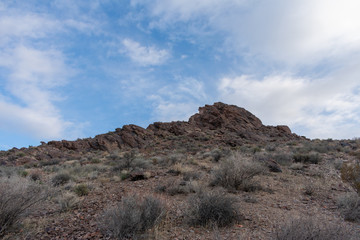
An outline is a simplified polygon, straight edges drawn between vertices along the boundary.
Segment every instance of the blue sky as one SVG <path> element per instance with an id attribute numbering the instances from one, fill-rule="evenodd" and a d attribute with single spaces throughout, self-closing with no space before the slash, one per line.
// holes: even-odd
<path id="1" fill-rule="evenodd" d="M 36 146 L 42 141 L 91 137 L 131 123 L 144 127 L 155 121 L 187 120 L 201 106 L 219 101 L 243 107 L 255 114 L 267 125 L 287 124 L 296 133 L 312 138 L 332 138 L 336 139 L 360 137 L 360 2 L 356 0 L 218 0 L 97 0 L 13 1 L 1 0 L 0 8 L 0 148 Z"/>

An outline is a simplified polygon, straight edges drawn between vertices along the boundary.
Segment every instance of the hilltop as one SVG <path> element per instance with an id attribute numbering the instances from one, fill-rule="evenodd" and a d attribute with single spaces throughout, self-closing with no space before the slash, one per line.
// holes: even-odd
<path id="1" fill-rule="evenodd" d="M 264 126 L 258 118 L 243 108 L 218 102 L 212 105 L 207 105 L 199 108 L 199 113 L 190 117 L 189 121 L 179 121 L 167 123 L 157 122 L 151 124 L 145 129 L 135 125 L 126 125 L 111 132 L 104 134 L 98 135 L 93 138 L 80 139 L 75 141 L 51 141 L 40 146 L 36 147 L 17 149 L 13 149 L 0 156 L 0 161 L 4 164 L 10 164 L 21 165 L 33 162 L 52 159 L 58 159 L 76 157 L 87 152 L 104 151 L 111 152 L 119 150 L 138 149 L 141 151 L 164 149 L 172 150 L 178 148 L 186 148 L 188 151 L 193 152 L 193 147 L 198 146 L 204 148 L 213 146 L 236 147 L 251 143 L 282 142 L 292 140 L 303 139 L 290 131 L 288 126 Z"/>

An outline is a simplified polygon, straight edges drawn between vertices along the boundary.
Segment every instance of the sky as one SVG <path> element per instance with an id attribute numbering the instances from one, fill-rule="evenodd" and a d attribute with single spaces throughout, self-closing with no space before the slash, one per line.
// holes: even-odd
<path id="1" fill-rule="evenodd" d="M 126 124 L 134 124 L 144 127 L 155 121 L 186 120 L 198 111 L 198 107 L 219 101 L 245 108 L 260 118 L 265 125 L 288 125 L 295 133 L 311 138 L 351 139 L 360 136 L 360 9 L 359 0 L 162 0 L 48 0 L 0 0 L 0 150 L 40 145 L 40 141 L 84 138 L 111 131 Z"/>

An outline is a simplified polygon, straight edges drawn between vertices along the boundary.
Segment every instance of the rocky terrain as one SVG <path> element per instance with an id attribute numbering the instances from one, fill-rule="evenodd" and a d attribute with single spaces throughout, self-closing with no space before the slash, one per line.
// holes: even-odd
<path id="1" fill-rule="evenodd" d="M 37 146 L 0 152 L 0 238 L 7 239 L 309 239 L 360 239 L 360 199 L 358 193 L 360 189 L 360 140 L 310 140 L 295 134 L 286 126 L 264 126 L 258 118 L 243 108 L 222 103 L 199 107 L 199 112 L 185 122 L 153 123 L 145 129 L 135 125 L 127 125 L 112 132 L 74 141 L 51 141 Z"/>
<path id="2" fill-rule="evenodd" d="M 303 139 L 292 133 L 287 126 L 264 126 L 258 118 L 244 109 L 239 107 L 222 103 L 216 103 L 213 105 L 209 105 L 199 108 L 199 113 L 192 116 L 188 122 L 179 122 L 181 121 L 167 123 L 157 122 L 150 125 L 145 129 L 135 125 L 126 125 L 111 132 L 99 135 L 92 138 L 81 139 L 74 141 L 51 141 L 40 146 L 20 149 L 13 149 L 0 155 L 0 162 L 4 165 L 9 164 L 21 165 L 32 162 L 57 158 L 64 158 L 75 157 L 88 152 L 103 151 L 110 152 L 118 150 L 126 150 L 135 148 L 143 151 L 157 149 L 173 149 L 180 145 L 190 148 L 195 145 L 210 146 L 223 146 L 234 147 L 256 142 L 260 143 L 286 141 L 298 139 Z"/>

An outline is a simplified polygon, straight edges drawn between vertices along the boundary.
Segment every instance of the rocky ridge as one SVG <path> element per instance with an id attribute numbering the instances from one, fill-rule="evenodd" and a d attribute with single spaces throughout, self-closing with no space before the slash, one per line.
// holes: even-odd
<path id="1" fill-rule="evenodd" d="M 199 113 L 190 117 L 189 121 L 178 121 L 166 123 L 158 122 L 151 124 L 145 129 L 135 125 L 126 125 L 121 128 L 117 128 L 114 132 L 98 135 L 92 138 L 79 139 L 75 141 L 51 141 L 36 147 L 18 149 L 14 148 L 6 152 L 1 152 L 0 159 L 0 163 L 4 165 L 20 165 L 31 162 L 77 156 L 87 152 L 96 151 L 105 151 L 110 152 L 118 150 L 137 149 L 144 151 L 158 149 L 173 149 L 175 145 L 190 148 L 195 145 L 200 146 L 219 146 L 236 147 L 248 143 L 275 142 L 302 139 L 303 137 L 293 134 L 288 126 L 266 126 L 262 124 L 261 120 L 251 113 L 243 108 L 218 102 L 211 105 L 207 105 L 199 108 Z"/>

